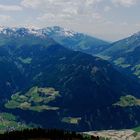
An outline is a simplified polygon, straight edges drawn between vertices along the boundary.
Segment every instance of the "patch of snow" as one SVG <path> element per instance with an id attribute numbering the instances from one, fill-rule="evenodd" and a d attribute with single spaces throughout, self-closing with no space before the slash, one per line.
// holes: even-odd
<path id="1" fill-rule="evenodd" d="M 45 37 L 50 34 L 54 34 L 67 37 L 72 37 L 76 35 L 78 33 L 71 30 L 64 28 L 62 28 L 57 26 L 44 28 L 42 29 L 30 27 L 21 27 L 23 28 L 17 27 L 13 27 L 9 28 L 9 27 L 0 26 L 0 33 L 5 35 L 12 36 L 12 35 L 18 37 L 28 35 L 32 34 L 31 35 L 42 37 Z"/>
<path id="2" fill-rule="evenodd" d="M 0 32 L 2 32 L 3 31 L 5 27 L 1 26 L 0 27 Z"/>

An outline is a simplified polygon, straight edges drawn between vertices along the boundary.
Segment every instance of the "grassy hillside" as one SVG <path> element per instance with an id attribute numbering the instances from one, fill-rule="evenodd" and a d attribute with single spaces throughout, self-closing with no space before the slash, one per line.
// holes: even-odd
<path id="1" fill-rule="evenodd" d="M 140 75 L 140 54 L 139 56 L 140 50 L 140 34 L 137 33 L 129 37 L 118 41 L 110 45 L 110 47 L 98 55 L 108 60 L 118 67 L 121 71 L 128 75 L 138 79 L 139 81 Z"/>

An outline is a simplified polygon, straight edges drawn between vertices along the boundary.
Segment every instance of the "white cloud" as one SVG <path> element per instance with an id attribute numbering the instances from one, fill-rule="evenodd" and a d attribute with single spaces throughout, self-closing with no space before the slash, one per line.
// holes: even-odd
<path id="1" fill-rule="evenodd" d="M 98 13 L 93 13 L 92 16 L 92 18 L 98 20 L 103 19 L 101 15 Z"/>
<path id="2" fill-rule="evenodd" d="M 0 22 L 4 22 L 10 20 L 12 18 L 10 16 L 6 15 L 0 15 Z"/>
<path id="3" fill-rule="evenodd" d="M 136 23 L 135 26 L 140 27 L 140 23 Z"/>
<path id="4" fill-rule="evenodd" d="M 21 3 L 21 5 L 27 8 L 36 8 L 40 5 L 41 5 L 44 0 L 43 1 L 39 0 L 23 0 Z"/>
<path id="5" fill-rule="evenodd" d="M 78 13 L 78 9 L 77 8 L 69 7 L 67 8 L 65 8 L 61 11 L 64 13 L 77 15 Z"/>
<path id="6" fill-rule="evenodd" d="M 112 8 L 109 6 L 105 6 L 104 11 L 107 12 L 111 10 Z"/>
<path id="7" fill-rule="evenodd" d="M 99 20 L 101 19 L 101 15 L 97 12 L 95 7 L 103 0 L 23 0 L 21 3 L 22 6 L 26 8 L 32 8 L 40 13 L 39 17 L 37 17 L 37 19 L 42 21 L 47 19 L 51 20 L 55 19 L 60 21 L 65 20 L 81 20 L 91 18 L 94 20 Z"/>
<path id="8" fill-rule="evenodd" d="M 135 5 L 137 2 L 137 0 L 112 0 L 112 1 L 116 6 L 120 5 L 125 7 L 129 7 Z"/>
<path id="9" fill-rule="evenodd" d="M 93 5 L 98 3 L 102 1 L 103 0 L 85 0 L 86 4 L 89 5 Z"/>
<path id="10" fill-rule="evenodd" d="M 126 22 L 123 22 L 119 25 L 125 26 L 130 25 Z"/>
<path id="11" fill-rule="evenodd" d="M 55 15 L 53 14 L 47 13 L 49 14 L 45 14 L 39 17 L 37 17 L 37 20 L 43 21 L 48 20 L 54 20 L 55 19 Z"/>
<path id="12" fill-rule="evenodd" d="M 0 11 L 22 11 L 22 7 L 21 7 L 17 5 L 4 5 L 0 4 Z"/>
<path id="13" fill-rule="evenodd" d="M 111 25 L 116 24 L 112 21 L 106 20 L 105 23 L 107 25 Z"/>
<path id="14" fill-rule="evenodd" d="M 66 12 L 73 10 L 76 12 L 76 10 L 84 8 L 85 10 L 85 7 L 88 12 L 88 9 L 92 7 L 93 9 L 95 5 L 101 1 L 103 0 L 23 0 L 21 3 L 21 5 L 27 8 L 33 8 L 37 9 L 41 11 L 43 10 L 45 11 L 49 9 L 50 10 L 52 10 L 49 12 L 55 12 L 59 9 L 61 11 L 63 11 L 64 8 Z M 52 11 L 53 10 L 55 11 Z"/>

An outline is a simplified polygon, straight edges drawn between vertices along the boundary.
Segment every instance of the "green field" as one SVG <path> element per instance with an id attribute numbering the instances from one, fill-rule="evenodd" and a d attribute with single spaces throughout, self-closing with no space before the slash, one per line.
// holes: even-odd
<path id="1" fill-rule="evenodd" d="M 117 106 L 126 107 L 136 106 L 140 106 L 140 99 L 138 99 L 135 97 L 131 95 L 126 95 L 128 96 L 123 96 L 119 99 L 121 100 L 119 101 L 113 105 Z"/>
<path id="2" fill-rule="evenodd" d="M 47 110 L 57 110 L 60 108 L 58 107 L 49 106 L 48 104 L 53 101 L 57 98 L 60 97 L 59 91 L 57 91 L 53 88 L 44 88 L 32 87 L 30 90 L 25 93 L 17 92 L 16 94 L 12 95 L 10 100 L 5 104 L 5 107 L 9 109 L 13 109 L 18 108 L 24 110 L 30 110 L 40 112 Z"/>
<path id="3" fill-rule="evenodd" d="M 0 113 L 0 134 L 1 134 L 8 131 L 21 130 L 29 128 L 32 128 L 30 126 L 22 122 L 18 121 L 17 117 L 12 114 L 6 113 Z"/>
<path id="4" fill-rule="evenodd" d="M 77 117 L 73 118 L 75 117 L 64 117 L 62 120 L 62 122 L 72 124 L 78 124 L 81 119 L 80 117 L 76 118 Z"/>

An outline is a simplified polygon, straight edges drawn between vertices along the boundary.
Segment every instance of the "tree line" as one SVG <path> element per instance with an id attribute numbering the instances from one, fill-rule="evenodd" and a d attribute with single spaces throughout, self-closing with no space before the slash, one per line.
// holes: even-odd
<path id="1" fill-rule="evenodd" d="M 67 131 L 54 129 L 46 129 L 37 128 L 33 129 L 26 129 L 21 131 L 17 131 L 7 132 L 3 134 L 0 134 L 0 140 L 27 140 L 32 139 L 36 140 L 40 139 L 53 140 L 99 140 L 99 137 L 89 136 L 91 137 L 86 137 L 79 133 Z"/>

